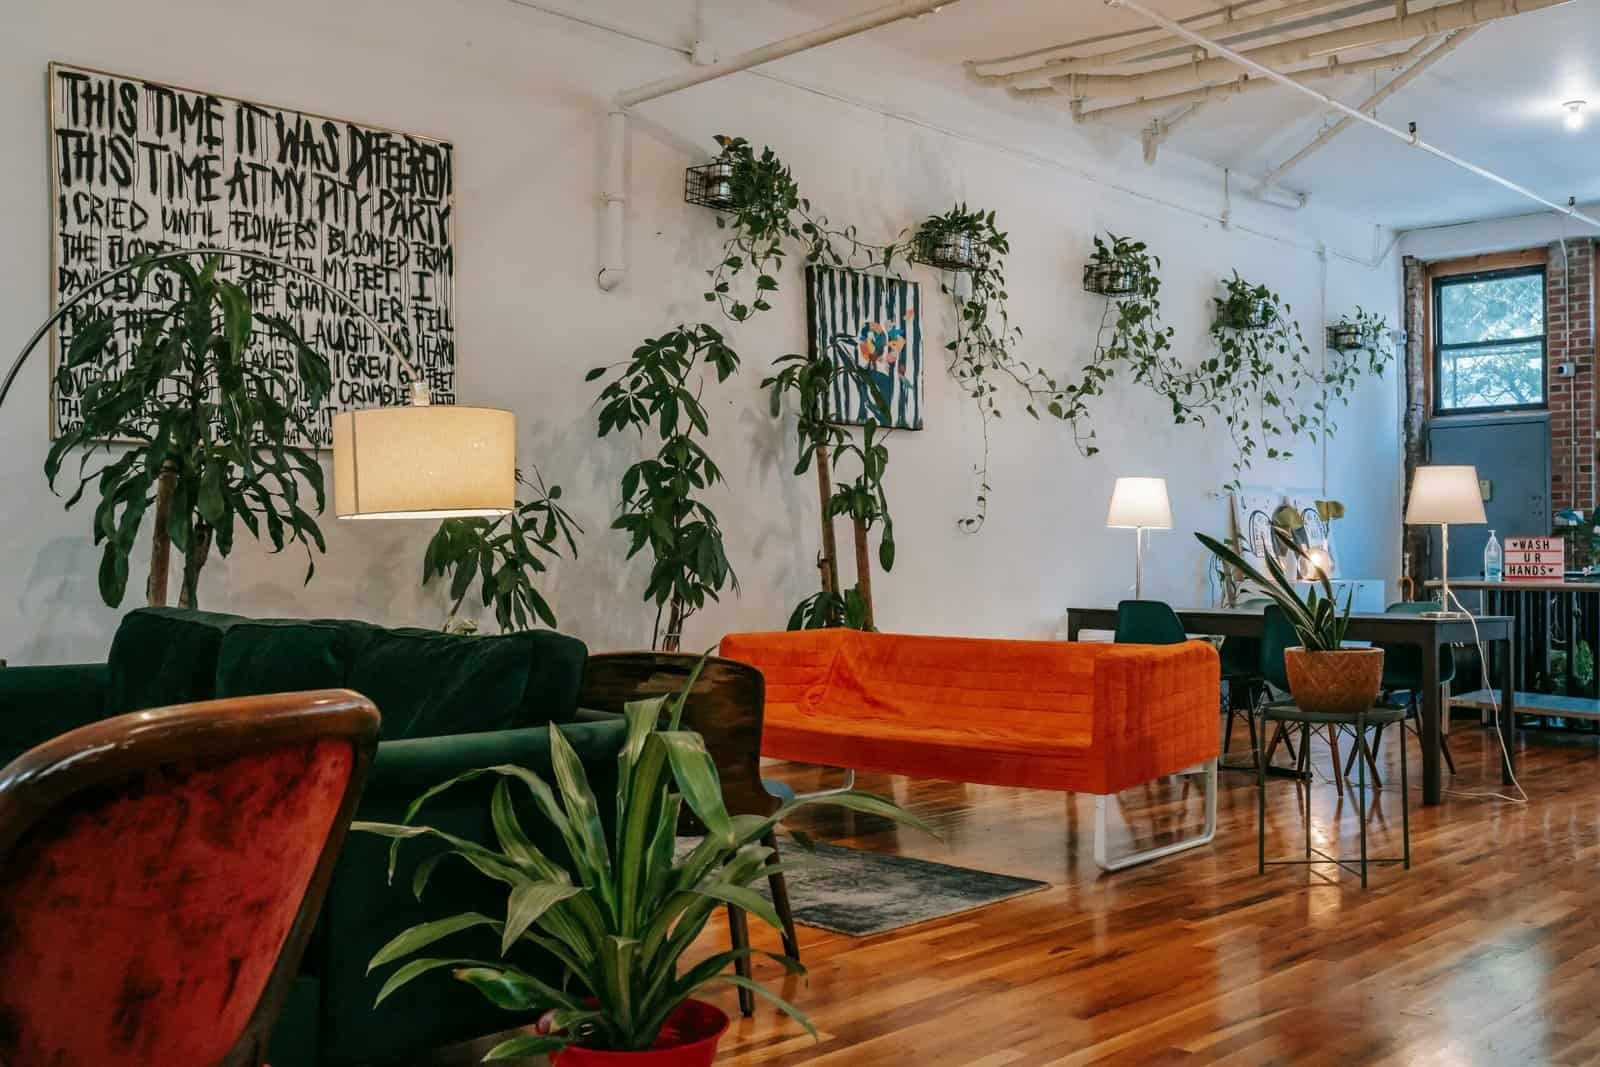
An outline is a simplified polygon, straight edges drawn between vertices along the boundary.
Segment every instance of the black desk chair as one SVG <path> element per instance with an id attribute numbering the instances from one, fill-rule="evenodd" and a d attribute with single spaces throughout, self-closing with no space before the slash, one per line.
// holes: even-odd
<path id="1" fill-rule="evenodd" d="M 1232 732 L 1236 719 L 1242 715 L 1246 723 L 1251 745 L 1249 764 L 1218 764 L 1231 769 L 1253 770 L 1261 757 L 1261 747 L 1254 720 L 1266 695 L 1266 682 L 1260 671 L 1261 638 L 1233 635 L 1224 638 L 1220 645 L 1221 679 L 1226 686 L 1222 755 L 1225 759 L 1229 751 Z M 1240 604 L 1240 608 L 1260 610 L 1271 602 L 1264 598 L 1252 598 Z M 1296 758 L 1290 742 L 1290 758 Z"/>
<path id="2" fill-rule="evenodd" d="M 1362 889 L 1367 888 L 1369 864 L 1402 863 L 1407 870 L 1410 866 L 1408 789 L 1408 774 L 1404 745 L 1401 752 L 1402 857 L 1373 858 L 1368 855 L 1366 774 L 1371 758 L 1366 744 L 1367 728 L 1405 721 L 1405 708 L 1380 705 L 1354 713 L 1321 713 L 1302 710 L 1290 700 L 1269 703 L 1263 711 L 1263 722 L 1291 730 L 1298 724 L 1301 735 L 1300 766 L 1310 772 L 1310 742 L 1313 729 L 1328 726 L 1330 738 L 1336 737 L 1338 730 L 1346 728 L 1354 731 L 1359 779 L 1356 793 L 1360 831 L 1360 867 L 1314 848 L 1311 842 L 1311 779 L 1306 779 L 1305 820 L 1305 859 L 1267 861 L 1265 852 L 1266 760 L 1258 765 L 1258 874 L 1264 874 L 1268 865 L 1309 865 L 1330 864 L 1360 875 Z M 1300 645 L 1300 639 L 1282 609 L 1273 604 L 1266 609 L 1262 653 L 1262 672 L 1271 686 L 1284 691 L 1289 690 L 1283 650 Z M 1336 747 L 1333 764 L 1337 776 L 1339 767 Z"/>
<path id="3" fill-rule="evenodd" d="M 1424 686 L 1422 652 L 1413 645 L 1378 643 L 1385 653 L 1382 683 L 1383 692 L 1390 697 L 1399 692 L 1406 695 L 1404 728 L 1420 737 L 1419 715 Z M 1441 684 L 1449 685 L 1457 676 L 1457 655 L 1450 645 L 1440 649 L 1439 677 Z M 1395 602 L 1387 607 L 1386 613 L 1411 614 L 1440 610 L 1437 601 Z M 1375 727 L 1371 747 L 1374 788 L 1382 788 L 1377 776 L 1376 758 L 1383 734 L 1383 726 Z M 1446 734 L 1441 731 L 1440 746 L 1449 772 L 1454 775 L 1456 770 Z M 1355 757 L 1353 752 L 1344 769 L 1345 778 L 1349 777 L 1351 765 Z"/>

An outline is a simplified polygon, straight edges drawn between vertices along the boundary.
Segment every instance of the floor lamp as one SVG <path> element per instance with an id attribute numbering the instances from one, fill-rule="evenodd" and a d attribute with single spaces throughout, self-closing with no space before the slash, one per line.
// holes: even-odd
<path id="1" fill-rule="evenodd" d="M 513 412 L 497 409 L 433 404 L 425 376 L 395 343 L 386 330 L 347 295 L 306 270 L 256 252 L 201 247 L 172 249 L 136 258 L 104 274 L 62 302 L 22 348 L 0 386 L 1 406 L 28 356 L 68 312 L 114 280 L 165 261 L 192 258 L 231 258 L 263 263 L 294 276 L 328 294 L 371 330 L 409 379 L 410 403 L 404 406 L 340 412 L 333 419 L 334 511 L 342 519 L 501 517 L 515 508 L 515 424 Z"/>
<path id="2" fill-rule="evenodd" d="M 1172 528 L 1172 517 L 1165 479 L 1156 477 L 1124 477 L 1116 479 L 1107 517 L 1107 528 L 1134 529 L 1136 534 L 1135 557 L 1135 599 L 1142 599 L 1142 558 L 1146 531 L 1155 529 L 1166 530 Z"/>
<path id="3" fill-rule="evenodd" d="M 1441 530 L 1441 572 L 1440 611 L 1421 613 L 1424 618 L 1465 618 L 1467 613 L 1453 609 L 1449 584 L 1448 535 L 1450 524 L 1487 524 L 1481 489 L 1475 466 L 1467 465 L 1431 465 L 1416 467 L 1404 521 L 1409 525 L 1438 525 Z"/>

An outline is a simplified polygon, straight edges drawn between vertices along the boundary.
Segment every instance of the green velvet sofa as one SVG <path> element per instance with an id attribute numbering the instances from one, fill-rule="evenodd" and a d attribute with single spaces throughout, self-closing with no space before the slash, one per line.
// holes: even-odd
<path id="1" fill-rule="evenodd" d="M 396 822 L 421 791 L 464 771 L 510 762 L 550 775 L 548 724 L 556 722 L 581 756 L 594 789 L 602 796 L 612 793 L 623 735 L 619 723 L 575 721 L 588 650 L 574 638 L 550 632 L 468 637 L 421 630 L 393 630 L 349 621 L 261 620 L 175 609 L 138 609 L 120 623 L 106 664 L 0 668 L 0 767 L 38 742 L 104 717 L 186 701 L 343 686 L 371 697 L 383 716 L 381 743 L 356 818 Z M 404 847 L 392 887 L 386 879 L 388 841 L 353 833 L 342 855 L 291 1002 L 275 1034 L 270 1062 L 276 1067 L 408 1062 L 425 1050 L 497 1032 L 528 1021 L 489 1006 L 480 995 L 439 970 L 419 979 L 374 1009 L 373 1002 L 386 972 L 368 976 L 366 962 L 394 934 L 415 923 L 464 911 L 504 913 L 504 889 L 459 861 L 440 864 L 421 903 L 410 892 L 412 871 L 433 848 L 414 840 Z M 425 822 L 461 836 L 493 843 L 487 778 L 443 794 L 424 809 Z M 476 929 L 437 944 L 430 955 L 496 959 L 500 951 L 494 934 Z M 529 803 L 519 805 L 522 823 L 537 845 L 553 856 L 566 855 L 558 834 Z M 529 946 L 514 956 L 519 966 L 551 981 L 560 976 L 557 962 Z M 600 805 L 609 819 L 614 805 Z"/>

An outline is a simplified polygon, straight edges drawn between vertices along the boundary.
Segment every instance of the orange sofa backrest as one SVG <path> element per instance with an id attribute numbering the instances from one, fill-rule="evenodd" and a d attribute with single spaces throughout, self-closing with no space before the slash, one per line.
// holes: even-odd
<path id="1" fill-rule="evenodd" d="M 767 680 L 763 754 L 777 758 L 952 780 L 1108 793 L 1209 759 L 1217 754 L 1219 669 L 1216 651 L 1204 641 L 1167 646 L 981 639 L 885 634 L 838 629 L 729 635 L 722 640 L 721 655 L 757 666 Z"/>

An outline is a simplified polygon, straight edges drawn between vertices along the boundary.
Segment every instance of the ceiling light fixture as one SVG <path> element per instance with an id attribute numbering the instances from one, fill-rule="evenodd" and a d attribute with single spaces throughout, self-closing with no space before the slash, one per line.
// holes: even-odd
<path id="1" fill-rule="evenodd" d="M 1567 112 L 1564 122 L 1567 128 L 1575 131 L 1581 129 L 1585 121 L 1583 112 L 1587 104 L 1587 100 L 1579 99 L 1565 101 L 1562 106 Z"/>

